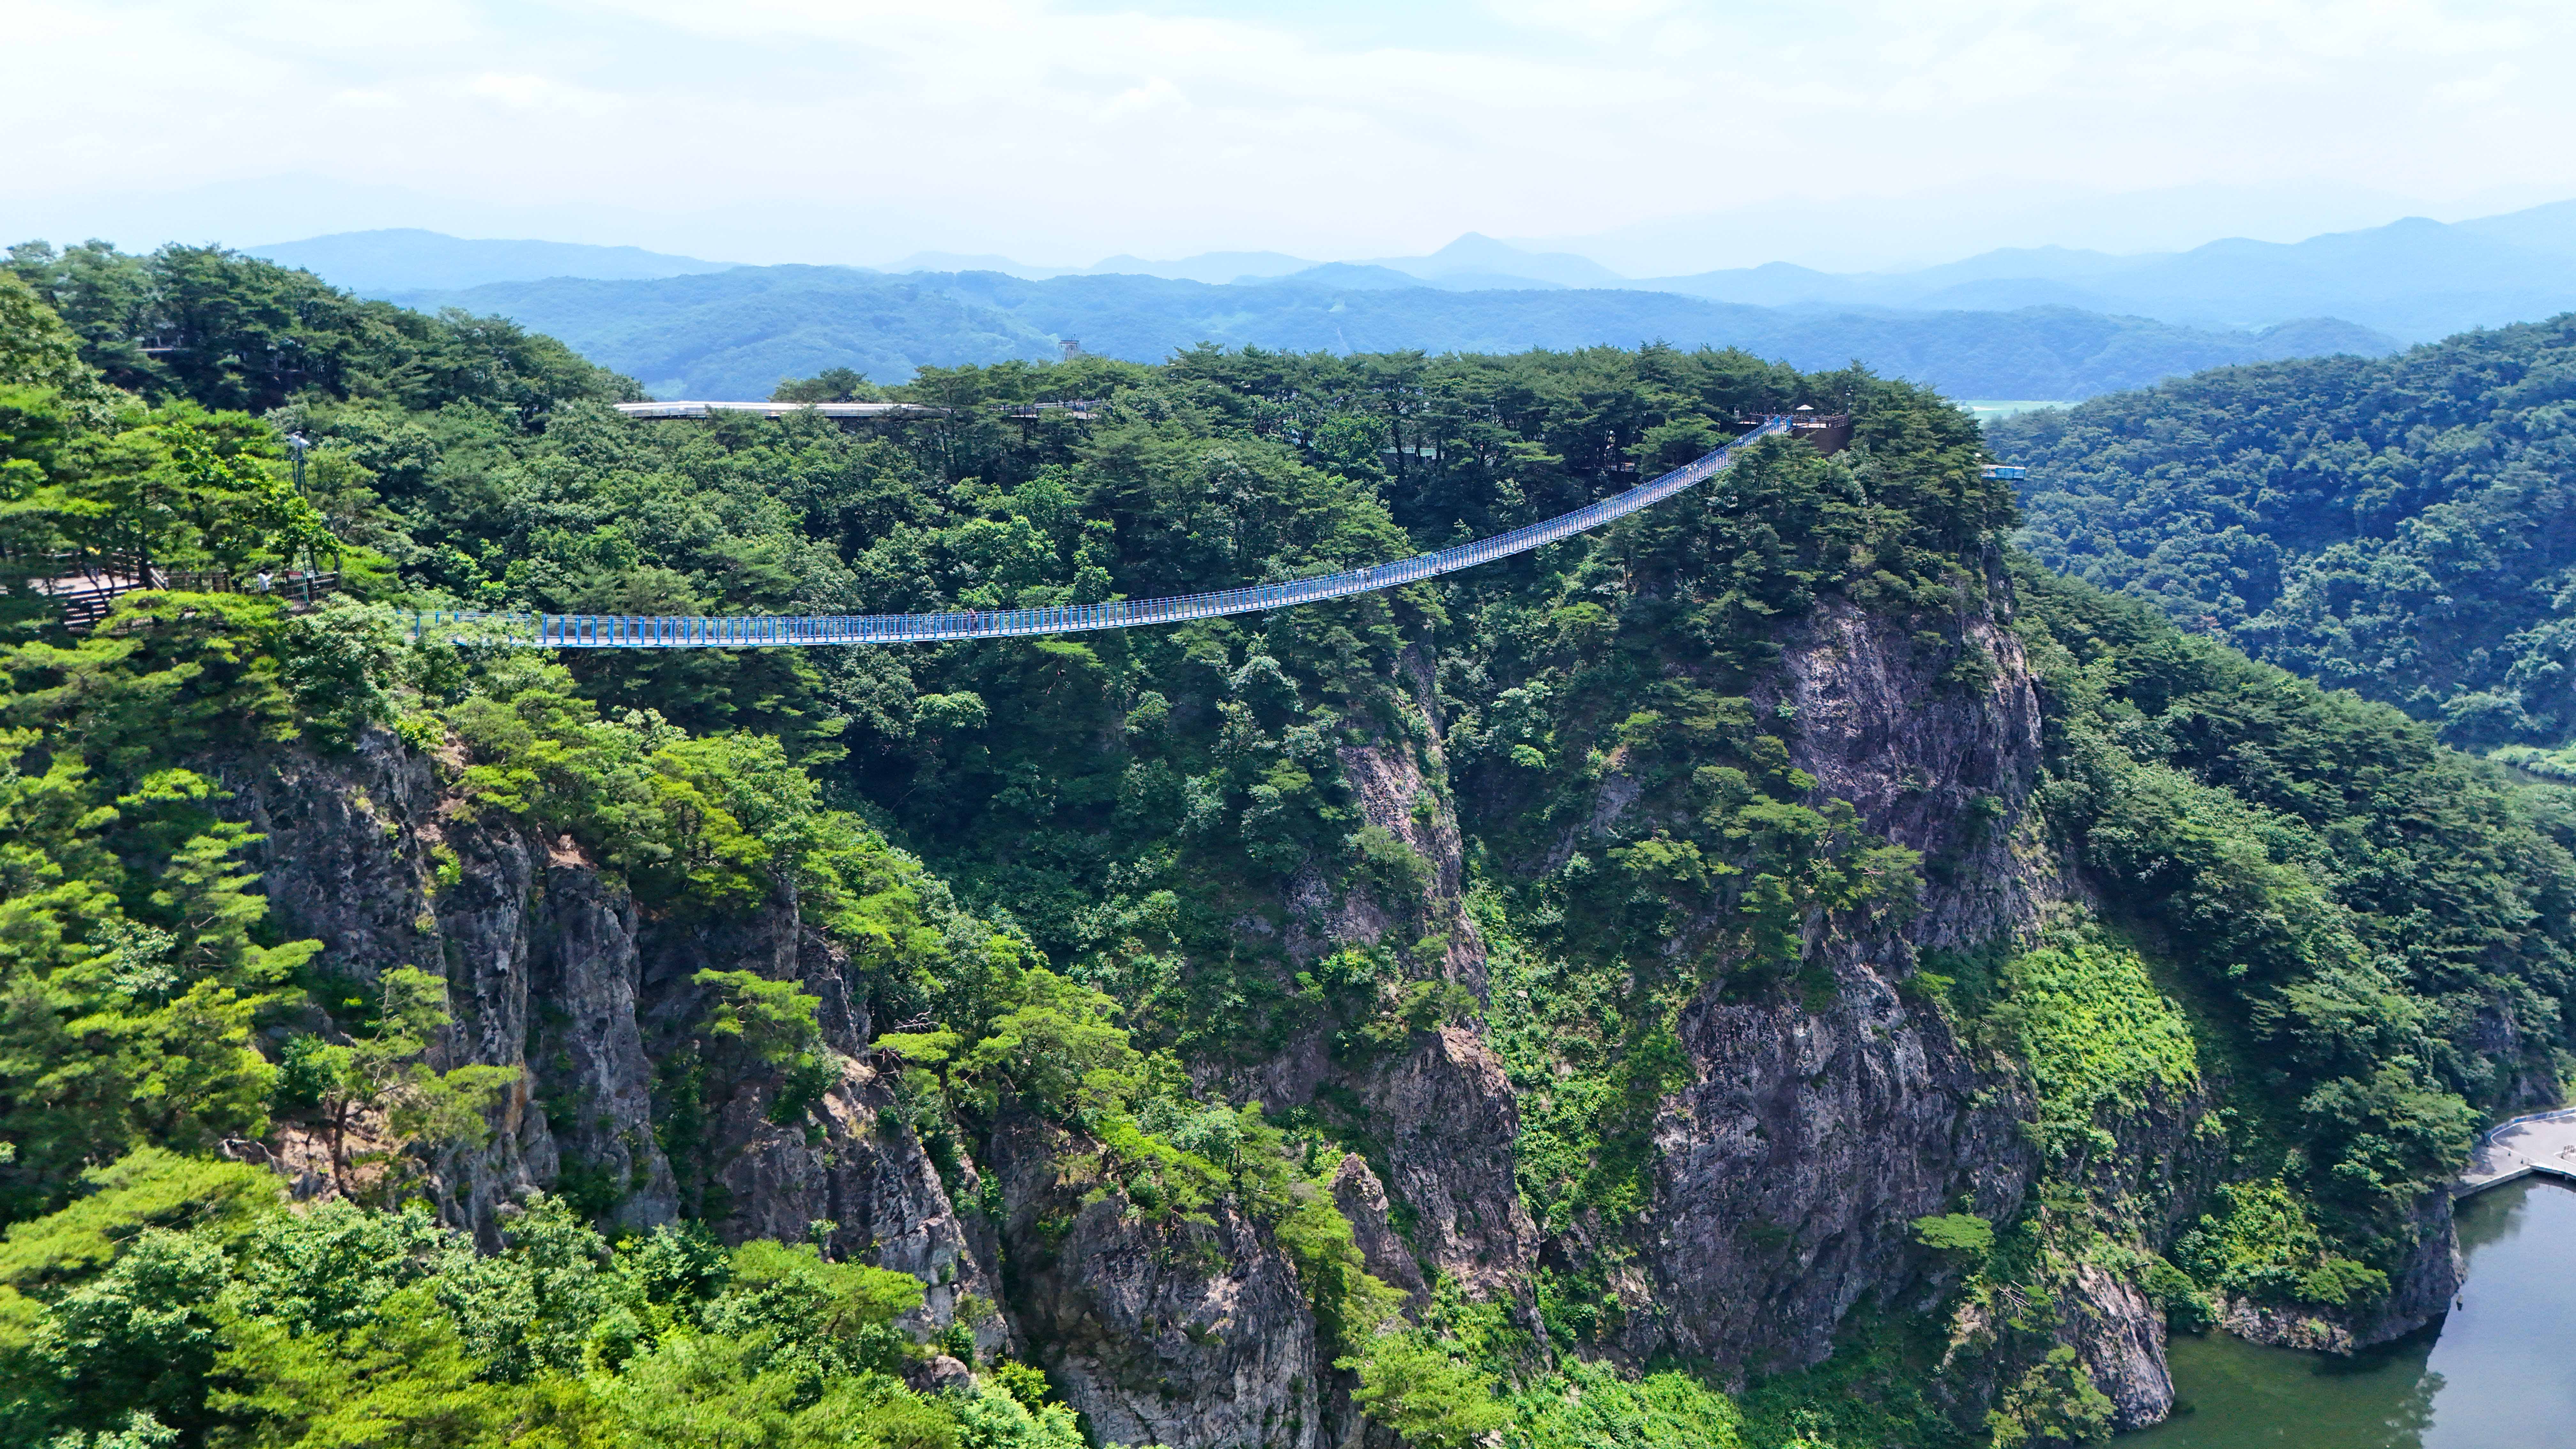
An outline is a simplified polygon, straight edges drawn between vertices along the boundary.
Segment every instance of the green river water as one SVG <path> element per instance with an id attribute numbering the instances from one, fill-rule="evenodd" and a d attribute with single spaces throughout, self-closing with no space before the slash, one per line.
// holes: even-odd
<path id="1" fill-rule="evenodd" d="M 2458 1222 L 2469 1269 L 2459 1305 L 2438 1328 L 2346 1361 L 2296 1351 L 2259 1347 L 2222 1335 L 2174 1336 L 2169 1355 L 2180 1403 L 2190 1407 L 2163 1425 L 2116 1440 L 2116 1449 L 2576 1449 L 2576 1190 L 2525 1179 L 2463 1203 Z"/>

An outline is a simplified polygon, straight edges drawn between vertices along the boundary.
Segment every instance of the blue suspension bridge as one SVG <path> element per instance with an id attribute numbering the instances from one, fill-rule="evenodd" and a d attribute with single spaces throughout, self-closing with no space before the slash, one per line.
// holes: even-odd
<path id="1" fill-rule="evenodd" d="M 1804 420 L 1785 414 L 1764 416 L 1752 430 L 1686 465 L 1592 505 L 1498 535 L 1403 560 L 1321 576 L 1192 595 L 1080 605 L 902 615 L 738 616 L 630 616 L 423 610 L 409 613 L 415 638 L 441 634 L 497 645 L 557 649 L 747 648 L 903 644 L 1067 633 L 1144 626 L 1290 607 L 1411 584 L 1542 547 L 1646 509 L 1716 475 L 1761 438 L 1786 433 Z"/>

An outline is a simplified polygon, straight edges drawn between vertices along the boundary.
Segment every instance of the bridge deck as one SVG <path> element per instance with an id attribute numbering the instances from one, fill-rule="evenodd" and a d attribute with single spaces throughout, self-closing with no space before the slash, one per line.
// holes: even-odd
<path id="1" fill-rule="evenodd" d="M 614 404 L 618 412 L 630 418 L 646 420 L 667 419 L 704 419 L 716 413 L 742 413 L 772 418 L 808 412 L 826 418 L 924 417 L 945 415 L 949 409 L 934 406 L 895 402 L 834 402 L 812 403 L 762 401 L 671 401 Z"/>
<path id="2" fill-rule="evenodd" d="M 1142 626 L 1280 608 L 1398 587 L 1544 546 L 1649 507 L 1723 471 L 1754 441 L 1791 430 L 1790 416 L 1768 416 L 1751 432 L 1674 471 L 1584 508 L 1495 536 L 1409 559 L 1326 575 L 1189 596 L 1052 607 L 907 615 L 765 616 L 610 616 L 417 610 L 410 619 L 416 638 L 435 631 L 501 645 L 555 649 L 792 647 L 910 643 L 1053 634 Z"/>

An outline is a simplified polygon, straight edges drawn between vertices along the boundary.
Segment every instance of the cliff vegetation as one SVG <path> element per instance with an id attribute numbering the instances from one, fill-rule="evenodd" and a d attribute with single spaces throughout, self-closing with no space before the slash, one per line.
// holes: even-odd
<path id="1" fill-rule="evenodd" d="M 2558 1100 L 2576 872 L 2559 795 L 2451 750 L 2396 708 L 2306 682 L 2005 547 L 2020 516 L 1967 413 L 1912 385 L 1672 347 L 1429 357 L 1186 350 L 1168 361 L 931 369 L 891 394 L 945 413 L 846 429 L 815 416 L 636 424 L 605 405 L 634 387 L 504 323 L 396 312 L 225 252 L 83 250 L 0 276 L 0 606 L 0 1420 L 10 1441 L 62 1446 L 422 1444 L 1030 1446 L 1967 1445 L 2083 1442 L 2164 1414 L 2166 1330 L 2321 1322 L 2344 1347 L 2408 1330 L 2450 1297 L 2448 1182 L 2480 1117 Z M 1188 592 L 1396 558 L 1570 509 L 1706 452 L 1749 409 L 1849 411 L 1848 450 L 1770 440 L 1719 480 L 1612 529 L 1433 585 L 1175 628 L 909 649 L 528 653 L 410 632 L 384 604 L 671 614 L 982 609 Z M 71 559 L 120 551 L 237 575 L 330 553 L 345 592 L 313 608 L 260 594 L 136 590 L 94 629 L 70 634 L 40 586 Z M 282 454 L 289 431 L 314 443 L 300 493 Z M 877 391 L 827 374 L 792 395 Z"/>

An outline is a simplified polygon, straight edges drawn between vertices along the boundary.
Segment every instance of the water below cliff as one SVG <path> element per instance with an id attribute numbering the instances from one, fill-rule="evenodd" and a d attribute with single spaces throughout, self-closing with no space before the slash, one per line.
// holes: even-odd
<path id="1" fill-rule="evenodd" d="M 2179 1400 L 2192 1408 L 2163 1425 L 2118 1440 L 2123 1449 L 2576 1449 L 2576 1269 L 2576 1190 L 2527 1180 L 2490 1191 L 2463 1205 L 2458 1222 L 2469 1269 L 2460 1305 L 2438 1328 L 2348 1360 L 2252 1345 L 2224 1335 L 2174 1338 L 2169 1354 Z"/>

